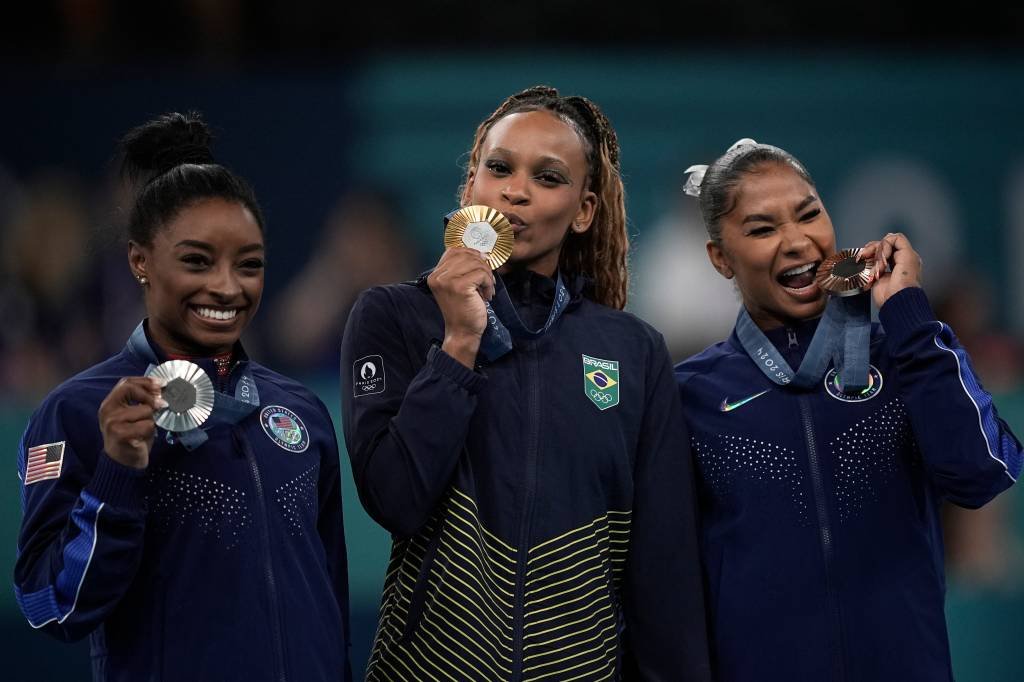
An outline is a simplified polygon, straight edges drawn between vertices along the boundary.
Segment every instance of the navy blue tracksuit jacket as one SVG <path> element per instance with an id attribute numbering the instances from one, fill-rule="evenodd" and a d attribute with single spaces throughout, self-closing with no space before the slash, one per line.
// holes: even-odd
<path id="1" fill-rule="evenodd" d="M 191 452 L 166 442 L 160 429 L 146 471 L 125 467 L 105 455 L 97 418 L 98 406 L 121 377 L 142 375 L 150 363 L 167 359 L 147 339 L 141 325 L 122 352 L 57 387 L 33 415 L 22 440 L 18 463 L 24 513 L 14 577 L 16 598 L 30 625 L 65 641 L 90 637 L 94 681 L 108 682 L 172 681 L 309 682 L 348 680 L 348 596 L 337 444 L 330 416 L 321 402 L 301 385 L 243 358 L 220 389 L 232 396 L 242 372 L 250 373 L 259 396 L 259 407 L 237 424 L 210 428 L 208 441 Z M 211 378 L 218 376 L 211 361 L 197 360 Z"/>
<path id="2" fill-rule="evenodd" d="M 577 281 L 569 307 L 554 326 L 537 341 L 518 341 L 510 353 L 474 372 L 439 350 L 445 323 L 424 279 L 370 290 L 361 295 L 349 318 L 342 351 L 343 422 L 358 490 L 368 512 L 395 538 L 367 679 L 550 680 L 708 680 L 705 626 L 693 509 L 693 485 L 686 433 L 672 377 L 671 363 L 660 335 L 635 317 L 586 300 Z M 505 279 L 515 305 L 530 326 L 542 326 L 553 297 L 552 280 L 519 272 Z"/>
<path id="3" fill-rule="evenodd" d="M 1021 445 L 1000 418 L 950 328 L 935 319 L 923 291 L 911 287 L 892 296 L 882 308 L 870 342 L 871 386 L 859 395 L 847 395 L 837 388 L 834 369 L 812 390 L 776 386 L 766 378 L 742 348 L 736 335 L 679 365 L 676 370 L 698 470 L 702 543 L 716 680 L 720 682 L 941 682 L 953 679 L 944 616 L 943 545 L 938 508 L 944 500 L 969 508 L 979 507 L 1013 483 L 1021 470 Z M 798 367 L 818 323 L 814 321 L 765 333 L 792 367 Z"/>

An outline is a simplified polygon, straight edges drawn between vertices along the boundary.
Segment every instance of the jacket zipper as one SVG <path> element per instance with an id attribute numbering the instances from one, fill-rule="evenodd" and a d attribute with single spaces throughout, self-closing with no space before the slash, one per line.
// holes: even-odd
<path id="1" fill-rule="evenodd" d="M 512 681 L 517 682 L 522 679 L 523 657 L 525 584 L 527 568 L 528 549 L 535 495 L 538 457 L 539 452 L 540 386 L 537 374 L 537 362 L 536 347 L 534 342 L 526 342 L 522 356 L 528 364 L 528 390 L 527 413 L 529 417 L 524 486 L 524 502 L 519 535 L 516 584 L 513 618 L 513 654 Z"/>
<path id="2" fill-rule="evenodd" d="M 233 432 L 233 437 L 244 453 L 250 468 L 250 473 L 253 481 L 258 512 L 255 516 L 260 526 L 261 550 L 264 566 L 264 572 L 269 598 L 270 620 L 273 636 L 274 649 L 277 665 L 277 682 L 286 682 L 287 678 L 284 663 L 283 644 L 281 630 L 279 605 L 270 549 L 269 525 L 265 499 L 260 471 L 256 459 L 247 439 L 235 428 Z"/>
<path id="3" fill-rule="evenodd" d="M 832 621 L 831 636 L 833 640 L 832 662 L 833 672 L 832 679 L 839 682 L 845 679 L 843 661 L 842 628 L 839 608 L 834 589 L 832 572 L 833 556 L 833 543 L 820 464 L 817 451 L 809 395 L 801 394 L 798 398 L 806 442 L 809 467 L 820 535 L 825 570 L 826 600 L 828 611 Z"/>

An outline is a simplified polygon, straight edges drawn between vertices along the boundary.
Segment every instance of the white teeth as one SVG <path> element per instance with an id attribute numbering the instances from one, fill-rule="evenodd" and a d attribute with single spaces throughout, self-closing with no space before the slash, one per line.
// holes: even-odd
<path id="1" fill-rule="evenodd" d="M 782 273 L 782 276 L 794 276 L 809 271 L 815 267 L 815 263 L 808 263 L 808 264 L 791 269 Z"/>
<path id="2" fill-rule="evenodd" d="M 223 310 L 219 310 L 210 308 L 200 307 L 196 309 L 200 316 L 218 320 L 229 320 L 234 318 L 237 313 L 237 309 Z"/>

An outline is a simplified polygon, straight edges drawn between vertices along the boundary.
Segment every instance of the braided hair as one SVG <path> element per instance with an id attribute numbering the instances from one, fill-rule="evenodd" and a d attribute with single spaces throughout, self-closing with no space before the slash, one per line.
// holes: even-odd
<path id="1" fill-rule="evenodd" d="M 593 288 L 587 295 L 597 302 L 618 309 L 624 308 L 627 297 L 628 277 L 627 262 L 629 242 L 626 224 L 624 189 L 620 173 L 619 145 L 613 127 L 597 105 L 584 97 L 560 95 L 556 89 L 545 86 L 534 86 L 509 97 L 486 119 L 478 126 L 470 153 L 465 179 L 459 191 L 459 200 L 464 205 L 469 202 L 469 182 L 479 162 L 484 140 L 495 123 L 510 114 L 541 110 L 552 112 L 574 129 L 583 143 L 588 174 L 586 188 L 596 194 L 598 199 L 591 228 L 582 234 L 570 233 L 561 250 L 559 266 L 564 274 L 585 275 L 593 280 Z"/>

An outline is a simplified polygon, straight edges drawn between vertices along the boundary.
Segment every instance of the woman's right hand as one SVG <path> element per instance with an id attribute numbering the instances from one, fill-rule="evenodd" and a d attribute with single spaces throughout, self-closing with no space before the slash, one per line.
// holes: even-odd
<path id="1" fill-rule="evenodd" d="M 120 380 L 103 401 L 98 412 L 99 425 L 102 433 L 105 453 L 119 463 L 137 469 L 146 468 L 156 429 L 154 412 L 168 405 L 161 396 L 161 386 L 158 380 L 145 377 L 127 377 Z"/>
<path id="2" fill-rule="evenodd" d="M 476 250 L 464 247 L 454 247 L 446 250 L 433 271 L 429 276 L 427 282 L 441 310 L 445 324 L 445 337 L 441 349 L 466 366 L 473 369 L 482 335 L 487 327 L 487 315 L 485 303 L 493 297 L 495 290 L 494 275 L 485 256 Z"/>

